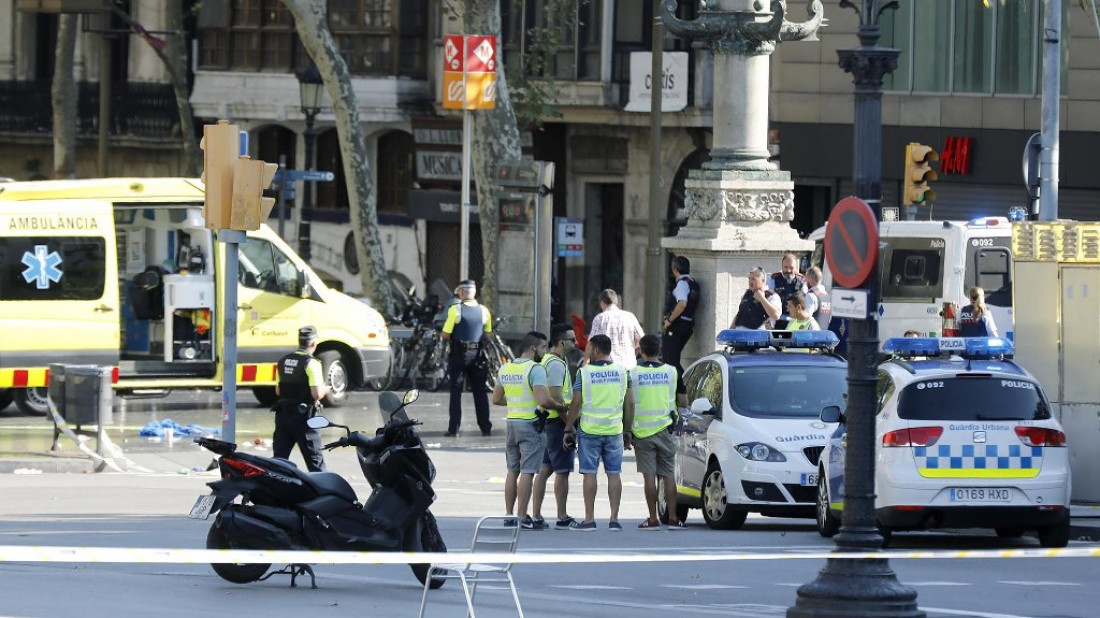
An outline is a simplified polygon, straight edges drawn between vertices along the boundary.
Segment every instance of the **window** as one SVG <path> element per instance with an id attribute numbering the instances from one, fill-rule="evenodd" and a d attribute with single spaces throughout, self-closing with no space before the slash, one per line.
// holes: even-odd
<path id="1" fill-rule="evenodd" d="M 895 387 L 893 381 L 886 372 L 878 371 L 877 392 L 877 412 L 881 412 L 895 391 Z"/>
<path id="2" fill-rule="evenodd" d="M 715 362 L 710 362 L 706 364 L 705 373 L 699 387 L 699 397 L 703 397 L 709 400 L 713 409 L 716 410 L 717 415 L 721 418 L 723 398 L 723 383 L 722 368 Z"/>
<path id="3" fill-rule="evenodd" d="M 412 186 L 412 174 L 415 167 L 413 159 L 414 145 L 413 135 L 402 131 L 391 131 L 378 138 L 377 171 L 377 208 L 378 212 L 405 213 L 407 209 L 408 193 Z"/>
<path id="4" fill-rule="evenodd" d="M 899 418 L 914 420 L 988 421 L 995 420 L 1043 420 L 1051 418 L 1049 406 L 1039 387 L 1029 380 L 996 378 L 987 376 L 947 377 L 917 381 L 902 389 L 898 405 Z"/>
<path id="5" fill-rule="evenodd" d="M 902 49 L 897 70 L 886 77 L 884 88 L 888 91 L 1034 95 L 1041 91 L 1042 52 L 1041 33 L 1044 0 L 1001 0 L 985 2 L 978 0 L 921 0 L 917 11 L 917 0 L 900 0 L 899 9 L 883 13 L 881 21 L 883 35 L 880 45 Z M 1063 25 L 1068 23 L 1070 2 L 1063 0 Z M 1063 75 L 1068 65 L 1068 45 L 1063 42 Z"/>
<path id="6" fill-rule="evenodd" d="M 765 366 L 731 368 L 729 392 L 733 409 L 741 415 L 752 418 L 818 418 L 825 407 L 832 406 L 845 407 L 844 395 L 847 390 L 846 367 Z"/>
<path id="7" fill-rule="evenodd" d="M 568 81 L 598 81 L 600 77 L 600 44 L 602 18 L 601 9 L 603 3 L 592 0 L 578 2 L 574 0 L 501 0 L 501 50 L 507 71 L 522 72 L 532 78 L 547 77 Z M 556 53 L 544 57 L 550 50 Z"/>
<path id="8" fill-rule="evenodd" d="M 890 246 L 884 250 L 882 260 L 882 280 L 881 293 L 883 301 L 921 301 L 944 296 L 942 287 L 944 254 L 944 241 L 940 239 L 918 238 L 898 238 L 890 240 Z"/>
<path id="9" fill-rule="evenodd" d="M 987 305 L 995 306 L 1010 307 L 1012 303 L 1012 284 L 1011 280 L 1009 238 L 1002 237 L 989 239 L 981 238 L 972 239 L 967 245 L 967 261 L 964 279 L 964 293 L 968 293 L 970 287 L 977 285 L 985 291 Z M 987 246 L 975 247 L 975 243 L 985 242 L 994 242 L 1005 246 Z"/>
<path id="10" fill-rule="evenodd" d="M 23 238 L 7 237 L 0 239 L 0 301 L 97 300 L 103 297 L 105 286 L 105 240 L 101 237 L 37 237 Z"/>
<path id="11" fill-rule="evenodd" d="M 240 246 L 238 273 L 238 281 L 246 287 L 296 297 L 298 296 L 298 270 L 288 257 L 267 241 L 248 237 L 246 244 Z"/>

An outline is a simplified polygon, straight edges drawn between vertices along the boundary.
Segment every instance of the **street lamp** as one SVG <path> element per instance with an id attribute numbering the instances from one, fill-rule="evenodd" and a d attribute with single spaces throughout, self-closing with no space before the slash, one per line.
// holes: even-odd
<path id="1" fill-rule="evenodd" d="M 305 170 L 311 170 L 314 166 L 314 154 L 316 135 L 314 127 L 315 120 L 321 109 L 324 90 L 323 80 L 315 63 L 311 60 L 307 68 L 297 74 L 300 97 L 300 107 L 305 119 Z M 298 230 L 299 255 L 308 263 L 311 258 L 311 245 L 310 210 L 313 206 L 313 182 L 304 182 L 302 207 Z"/>
<path id="2" fill-rule="evenodd" d="M 882 540 L 876 527 L 874 475 L 875 465 L 875 428 L 878 351 L 878 322 L 872 318 L 852 321 L 849 337 L 847 435 L 843 516 L 840 531 L 836 537 L 837 555 L 880 551 Z M 854 151 L 853 178 L 858 196 L 871 205 L 877 220 L 881 220 L 881 172 L 882 148 L 881 103 L 883 78 L 897 68 L 899 50 L 879 46 L 881 31 L 878 21 L 883 11 L 898 8 L 897 0 L 861 0 L 858 4 L 850 0 L 840 0 L 839 7 L 853 9 L 859 17 L 858 47 L 837 50 L 840 68 L 853 75 L 855 87 Z M 788 610 L 787 618 L 843 618 L 866 617 L 922 618 L 926 615 L 917 607 L 916 592 L 898 581 L 884 554 L 882 558 L 858 559 L 830 558 L 815 580 L 798 588 L 796 605 Z M 870 306 L 878 306 L 880 265 L 876 263 L 869 277 Z"/>

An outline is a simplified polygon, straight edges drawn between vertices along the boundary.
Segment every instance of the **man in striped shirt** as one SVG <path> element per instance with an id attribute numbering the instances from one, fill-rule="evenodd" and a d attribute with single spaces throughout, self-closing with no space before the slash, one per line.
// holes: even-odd
<path id="1" fill-rule="evenodd" d="M 602 312 L 593 318 L 589 338 L 598 335 L 605 335 L 610 338 L 612 347 L 610 356 L 613 361 L 628 371 L 636 366 L 636 352 L 640 339 L 645 334 L 634 314 L 619 307 L 619 297 L 613 289 L 605 289 L 600 293 L 599 300 Z"/>

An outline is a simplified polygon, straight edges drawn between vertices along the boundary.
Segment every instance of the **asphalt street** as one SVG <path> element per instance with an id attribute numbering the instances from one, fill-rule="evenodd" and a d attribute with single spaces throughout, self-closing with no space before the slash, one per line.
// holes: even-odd
<path id="1" fill-rule="evenodd" d="M 629 456 L 624 468 L 623 533 L 608 531 L 606 499 L 601 491 L 597 501 L 598 532 L 543 531 L 521 533 L 520 553 L 609 553 L 629 555 L 701 554 L 750 552 L 789 558 L 764 561 L 516 565 L 515 573 L 526 616 L 540 617 L 668 616 L 672 615 L 780 616 L 794 603 L 797 586 L 813 580 L 824 561 L 799 559 L 798 555 L 831 550 L 833 542 L 817 535 L 811 521 L 752 517 L 741 531 L 709 531 L 694 510 L 684 532 L 641 532 L 633 528 L 645 515 L 639 480 Z M 32 467 L 42 442 L 53 436 L 46 421 L 7 412 L 0 414 L 1 458 L 23 452 L 29 465 L 15 474 L 0 474 L 0 545 L 36 545 L 203 548 L 208 522 L 187 519 L 186 514 L 213 475 L 203 470 L 213 457 L 183 438 L 169 444 L 136 436 L 147 421 L 169 416 L 181 424 L 219 425 L 218 395 L 188 393 L 161 400 L 126 401 L 118 407 L 110 434 L 132 460 L 133 470 L 124 473 L 56 474 Z M 407 567 L 372 565 L 318 565 L 318 590 L 289 587 L 285 577 L 239 586 L 222 581 L 204 564 L 80 564 L 0 562 L 0 616 L 123 616 L 157 614 L 168 616 L 416 615 L 421 589 Z M 1096 558 L 1037 559 L 890 560 L 901 581 L 918 591 L 920 605 L 930 616 L 1043 617 L 1092 617 L 1100 603 L 1100 592 L 1095 588 Z M 477 516 L 500 513 L 503 507 L 503 431 L 482 439 L 470 417 L 465 423 L 470 435 L 445 439 L 446 395 L 426 393 L 410 414 L 425 421 L 423 437 L 438 468 L 436 512 L 446 543 L 454 550 L 467 547 Z M 967 534 L 945 533 L 898 534 L 890 552 L 945 549 L 1036 548 L 1034 538 L 1004 540 L 982 531 Z M 237 433 L 244 448 L 264 450 L 269 442 L 271 416 L 243 392 Z M 379 424 L 374 394 L 355 393 L 350 406 L 327 412 L 335 420 L 368 429 Z M 477 593 L 478 616 L 515 616 L 506 589 L 486 585 Z M 461 588 L 452 582 L 431 595 L 428 616 L 451 616 L 464 614 Z M 367 489 L 352 452 L 345 450 L 328 454 L 330 468 L 347 476 L 362 497 Z M 573 481 L 569 510 L 574 516 L 581 512 L 579 479 Z M 1089 543 L 1073 542 L 1070 547 L 1091 547 Z"/>

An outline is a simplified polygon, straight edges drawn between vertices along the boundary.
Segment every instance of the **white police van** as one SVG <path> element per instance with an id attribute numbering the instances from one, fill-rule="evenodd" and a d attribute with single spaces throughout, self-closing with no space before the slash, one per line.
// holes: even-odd
<path id="1" fill-rule="evenodd" d="M 829 331 L 789 331 L 723 330 L 716 339 L 724 348 L 700 359 L 687 368 L 683 377 L 691 405 L 676 429 L 675 477 L 677 486 L 678 518 L 684 520 L 690 508 L 702 508 L 705 523 L 715 529 L 739 529 L 750 512 L 782 517 L 813 517 L 817 478 L 817 460 L 834 428 L 818 419 L 823 408 L 842 405 L 846 391 L 847 361 L 832 352 L 838 338 Z M 662 498 L 659 502 L 661 520 L 667 520 L 668 513 Z"/>
<path id="2" fill-rule="evenodd" d="M 982 337 L 963 338 L 894 338 L 887 341 L 884 349 L 895 357 L 881 364 L 878 373 L 876 431 L 875 508 L 879 526 L 887 543 L 891 531 L 936 528 L 993 528 L 1000 537 L 1017 537 L 1030 528 L 1036 531 L 1043 547 L 1064 547 L 1069 539 L 1070 469 L 1066 435 L 1053 415 L 1045 394 L 1033 376 L 1013 361 L 1013 346 L 1007 339 Z M 817 527 L 822 536 L 831 536 L 838 530 L 843 497 L 846 438 L 843 416 L 838 408 L 824 411 L 822 421 L 841 421 L 821 459 L 817 503 Z"/>

